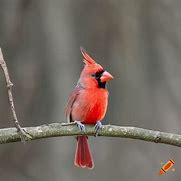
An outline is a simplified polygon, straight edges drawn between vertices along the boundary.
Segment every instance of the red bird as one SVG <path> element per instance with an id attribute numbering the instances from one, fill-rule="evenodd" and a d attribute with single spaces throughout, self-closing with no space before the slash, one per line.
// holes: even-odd
<path id="1" fill-rule="evenodd" d="M 83 131 L 86 130 L 84 124 L 95 124 L 96 133 L 102 126 L 101 121 L 104 117 L 107 109 L 108 101 L 108 92 L 106 88 L 106 82 L 114 78 L 111 74 L 104 70 L 102 66 L 95 62 L 87 53 L 83 48 L 80 48 L 83 58 L 85 65 L 82 71 L 79 79 L 77 85 L 70 95 L 66 109 L 66 115 L 68 122 L 76 122 L 77 126 Z M 77 136 L 77 148 L 76 148 L 74 164 L 79 167 L 84 168 L 90 168 L 90 169 L 94 168 L 94 164 L 88 142 L 88 136 Z"/>

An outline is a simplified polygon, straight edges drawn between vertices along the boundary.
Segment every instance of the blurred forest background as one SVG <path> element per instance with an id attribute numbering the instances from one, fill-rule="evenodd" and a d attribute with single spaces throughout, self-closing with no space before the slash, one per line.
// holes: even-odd
<path id="1" fill-rule="evenodd" d="M 114 76 L 114 80 L 109 83 L 108 88 L 110 92 L 109 110 L 103 124 L 112 124 L 126 126 L 133 126 L 181 134 L 181 22 L 181 0 L 154 0 L 150 1 L 140 0 L 57 0 L 40 0 L 36 1 L 30 0 L 0 0 L 0 44 L 9 69 L 11 79 L 14 84 L 13 91 L 18 118 L 22 126 L 33 126 L 55 122 L 66 122 L 64 114 L 65 105 L 69 94 L 76 84 L 83 65 L 79 47 L 83 46 L 90 54 Z M 0 180 L 27 181 L 74 181 L 88 181 L 97 180 L 101 181 L 120 180 L 129 181 L 152 180 L 176 181 L 181 178 L 181 149 L 173 146 L 144 142 L 136 140 L 100 137 L 96 138 L 90 137 L 90 142 L 95 162 L 95 170 L 77 169 L 73 164 L 75 148 L 75 139 L 71 137 L 63 137 L 32 141 L 26 144 L 18 143 L 0 145 Z M 7 99 L 7 93 L 3 74 L 0 70 L 0 127 L 12 127 L 13 123 Z M 175 172 L 170 171 L 167 175 L 157 176 L 162 163 L 170 159 L 176 160 Z"/>

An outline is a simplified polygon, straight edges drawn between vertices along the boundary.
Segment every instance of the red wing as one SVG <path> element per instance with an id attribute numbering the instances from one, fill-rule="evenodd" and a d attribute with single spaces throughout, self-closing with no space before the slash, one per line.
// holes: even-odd
<path id="1" fill-rule="evenodd" d="M 66 114 L 67 121 L 69 122 L 73 121 L 71 119 L 71 115 L 72 107 L 74 103 L 77 98 L 78 94 L 79 95 L 81 89 L 83 89 L 79 86 L 76 86 L 75 88 L 70 95 L 68 101 L 66 108 L 65 114 Z"/>

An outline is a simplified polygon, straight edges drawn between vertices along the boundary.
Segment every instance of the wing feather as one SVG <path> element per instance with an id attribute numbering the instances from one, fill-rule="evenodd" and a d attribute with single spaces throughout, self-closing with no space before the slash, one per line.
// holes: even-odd
<path id="1" fill-rule="evenodd" d="M 71 114 L 73 105 L 77 98 L 79 94 L 81 89 L 83 88 L 77 85 L 70 95 L 68 101 L 65 112 L 66 116 L 68 122 L 72 122 Z"/>

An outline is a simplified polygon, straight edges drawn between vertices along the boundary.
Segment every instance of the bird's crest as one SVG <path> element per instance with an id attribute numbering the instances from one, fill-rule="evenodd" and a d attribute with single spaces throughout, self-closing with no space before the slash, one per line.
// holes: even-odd
<path id="1" fill-rule="evenodd" d="M 93 60 L 94 59 L 89 56 L 91 55 L 88 55 L 88 54 L 84 48 L 82 47 L 80 47 L 80 50 L 83 56 L 83 62 L 87 65 L 94 64 L 97 63 Z"/>

